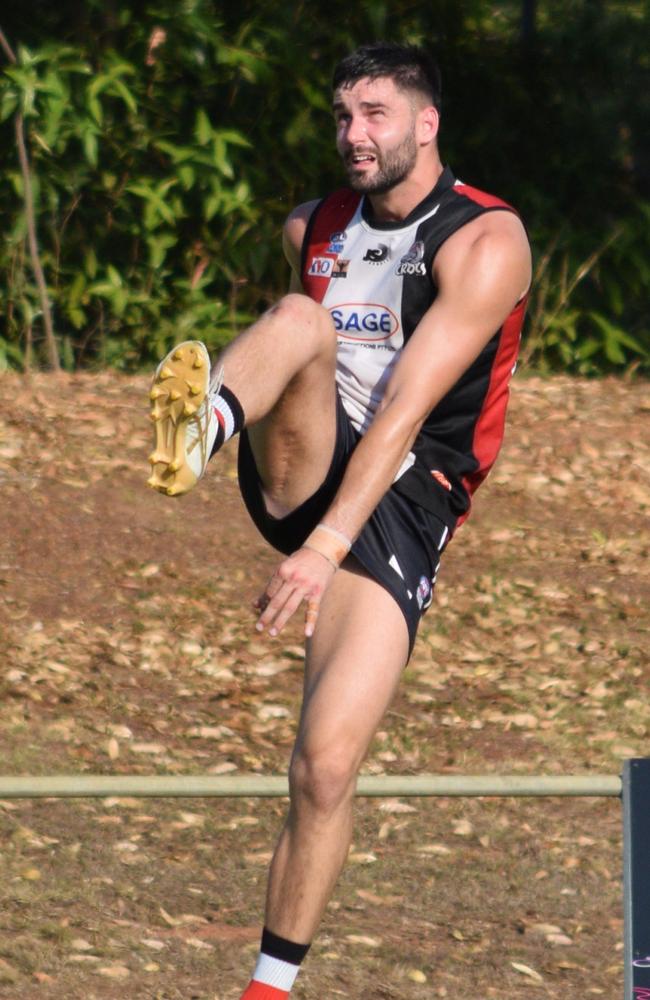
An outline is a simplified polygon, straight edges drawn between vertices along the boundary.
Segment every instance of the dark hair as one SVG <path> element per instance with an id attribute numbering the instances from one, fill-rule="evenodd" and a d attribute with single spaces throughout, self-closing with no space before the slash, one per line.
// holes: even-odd
<path id="1" fill-rule="evenodd" d="M 441 78 L 438 66 L 427 52 L 418 46 L 384 42 L 376 42 L 361 46 L 340 61 L 334 70 L 333 79 L 333 86 L 335 90 L 342 86 L 350 86 L 363 78 L 390 77 L 400 89 L 414 90 L 424 95 L 439 112 L 441 105 Z"/>

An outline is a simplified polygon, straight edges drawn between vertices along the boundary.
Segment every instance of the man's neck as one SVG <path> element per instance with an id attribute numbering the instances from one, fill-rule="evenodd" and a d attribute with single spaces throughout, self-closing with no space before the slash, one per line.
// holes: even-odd
<path id="1" fill-rule="evenodd" d="M 372 208 L 372 215 L 377 221 L 386 222 L 398 222 L 404 220 L 432 190 L 440 177 L 444 168 L 438 159 L 435 164 L 431 166 L 427 165 L 428 169 L 413 172 L 409 177 L 394 188 L 384 194 L 372 194 L 367 196 Z"/>

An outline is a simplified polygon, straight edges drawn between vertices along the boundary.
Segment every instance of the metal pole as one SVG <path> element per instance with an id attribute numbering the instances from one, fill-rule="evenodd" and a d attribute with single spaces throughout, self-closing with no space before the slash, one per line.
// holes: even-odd
<path id="1" fill-rule="evenodd" d="M 633 759 L 624 761 L 623 780 L 624 868 L 624 961 L 625 978 L 624 993 L 625 1000 L 650 1000 L 650 910 L 648 903 L 650 896 L 650 759 Z"/>
<path id="2" fill-rule="evenodd" d="M 0 799 L 28 798 L 123 797 L 285 797 L 289 794 L 286 776 L 244 775 L 214 776 L 208 775 L 82 775 L 19 776 L 0 776 Z M 360 776 L 356 794 L 365 797 L 411 797 L 450 796 L 454 797 L 589 796 L 620 796 L 622 791 L 621 777 L 614 775 L 573 775 L 556 776 L 490 775 L 486 776 L 434 775 L 401 776 L 401 775 Z"/>

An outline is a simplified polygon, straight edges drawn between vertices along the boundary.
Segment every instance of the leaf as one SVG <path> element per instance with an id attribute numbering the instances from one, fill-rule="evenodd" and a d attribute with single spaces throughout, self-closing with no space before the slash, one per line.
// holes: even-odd
<path id="1" fill-rule="evenodd" d="M 84 129 L 82 135 L 82 142 L 86 158 L 91 165 L 96 166 L 98 161 L 98 146 L 97 135 L 92 127 L 89 123 Z"/>
<path id="2" fill-rule="evenodd" d="M 412 969 L 407 974 L 407 978 L 411 981 L 420 984 L 424 984 L 427 982 L 427 978 L 424 972 L 417 969 Z"/>
<path id="3" fill-rule="evenodd" d="M 197 141 L 200 145 L 207 145 L 212 137 L 213 133 L 212 127 L 208 116 L 204 109 L 199 109 L 196 116 L 195 130 L 195 134 Z"/>
<path id="4" fill-rule="evenodd" d="M 389 799 L 379 804 L 379 810 L 386 813 L 393 814 L 408 814 L 417 813 L 418 811 L 417 807 L 397 800 L 391 800 Z"/>
<path id="5" fill-rule="evenodd" d="M 140 754 L 149 754 L 156 755 L 166 753 L 166 747 L 159 743 L 155 743 L 133 743 L 130 748 L 133 753 Z"/>
<path id="6" fill-rule="evenodd" d="M 87 952 L 95 950 L 93 945 L 85 939 L 81 938 L 74 938 L 70 943 L 70 947 L 76 951 Z"/>
<path id="7" fill-rule="evenodd" d="M 131 92 L 121 80 L 113 80 L 111 87 L 111 91 L 115 94 L 121 97 L 126 106 L 133 114 L 137 113 L 137 104 Z"/>
<path id="8" fill-rule="evenodd" d="M 208 920 L 200 915 L 192 914 L 182 914 L 178 917 L 175 917 L 170 914 L 161 906 L 159 912 L 165 923 L 172 927 L 176 927 L 185 926 L 193 924 L 207 924 Z"/>
<path id="9" fill-rule="evenodd" d="M 522 963 L 514 962 L 510 962 L 513 969 L 536 982 L 540 983 L 544 981 L 542 976 L 534 969 Z"/>
<path id="10" fill-rule="evenodd" d="M 417 852 L 423 854 L 428 854 L 442 856 L 450 855 L 454 852 L 450 848 L 443 844 L 434 843 L 422 845 L 417 848 Z"/>
<path id="11" fill-rule="evenodd" d="M 2 95 L 2 99 L 0 103 L 0 122 L 4 121 L 12 115 L 18 106 L 18 96 L 15 91 L 5 90 Z"/>
<path id="12" fill-rule="evenodd" d="M 350 934 L 346 935 L 346 940 L 353 944 L 357 944 L 366 947 L 374 949 L 380 948 L 382 944 L 381 939 L 365 935 Z"/>
<path id="13" fill-rule="evenodd" d="M 234 178 L 234 171 L 227 153 L 227 148 L 226 144 L 218 134 L 214 136 L 213 145 L 213 149 L 214 163 L 222 174 L 229 179 Z"/>
<path id="14" fill-rule="evenodd" d="M 41 874 L 40 870 L 34 867 L 31 867 L 21 872 L 21 878 L 27 881 L 37 881 L 41 879 Z"/>
<path id="15" fill-rule="evenodd" d="M 98 974 L 111 979 L 118 980 L 124 980 L 130 976 L 130 971 L 127 967 L 120 965 L 108 966 L 100 967 L 96 970 Z"/>
<path id="16" fill-rule="evenodd" d="M 220 129 L 217 133 L 224 142 L 244 148 L 252 148 L 252 143 L 247 138 L 237 131 Z"/>

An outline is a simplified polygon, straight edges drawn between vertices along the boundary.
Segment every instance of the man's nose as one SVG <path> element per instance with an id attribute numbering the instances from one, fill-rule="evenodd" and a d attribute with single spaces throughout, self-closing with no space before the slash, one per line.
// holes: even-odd
<path id="1" fill-rule="evenodd" d="M 364 119 L 359 116 L 352 116 L 348 123 L 346 134 L 347 141 L 350 145 L 355 146 L 367 141 L 367 128 Z"/>

